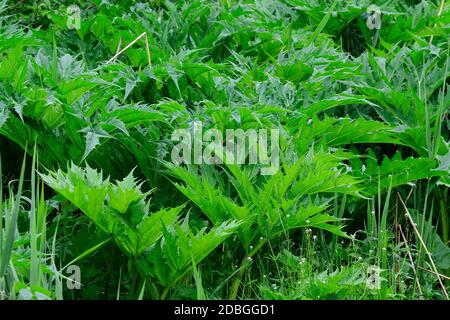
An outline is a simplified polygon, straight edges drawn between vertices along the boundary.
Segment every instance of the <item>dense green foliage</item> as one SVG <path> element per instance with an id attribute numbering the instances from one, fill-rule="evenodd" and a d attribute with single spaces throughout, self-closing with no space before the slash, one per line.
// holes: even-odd
<path id="1" fill-rule="evenodd" d="M 79 30 L 67 27 L 69 1 L 0 1 L 0 151 L 3 166 L 0 170 L 0 298 L 11 299 L 370 299 L 448 299 L 450 265 L 449 228 L 450 144 L 449 140 L 450 72 L 450 4 L 443 1 L 320 1 L 313 0 L 203 1 L 78 1 L 82 19 Z M 175 165 L 171 160 L 173 130 L 183 128 L 192 130 L 194 121 L 201 121 L 206 129 L 280 129 L 280 169 L 273 175 L 260 175 L 261 164 Z M 72 264 L 81 267 L 81 290 L 74 290 L 66 285 Z M 379 5 L 381 28 L 369 28 L 370 5 Z M 380 287 L 367 285 L 367 270 L 373 267 L 380 268 Z"/>

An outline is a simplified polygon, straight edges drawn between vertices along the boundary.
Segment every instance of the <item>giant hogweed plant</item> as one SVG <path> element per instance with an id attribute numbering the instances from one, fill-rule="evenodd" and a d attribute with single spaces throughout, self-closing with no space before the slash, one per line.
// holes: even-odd
<path id="1" fill-rule="evenodd" d="M 93 169 L 88 166 L 84 169 L 71 163 L 66 172 L 60 170 L 41 175 L 44 182 L 62 195 L 78 208 L 114 241 L 117 245 L 127 256 L 143 277 L 151 277 L 161 286 L 160 290 L 154 288 L 152 292 L 154 298 L 165 298 L 171 289 L 182 277 L 186 275 L 192 266 L 198 264 L 212 251 L 234 232 L 241 222 L 237 219 L 228 219 L 208 230 L 204 228 L 197 231 L 190 228 L 188 215 L 181 220 L 182 206 L 171 208 L 164 208 L 155 212 L 150 212 L 149 192 L 140 191 L 142 184 L 137 183 L 132 172 L 122 180 L 114 183 L 110 182 L 109 178 L 104 179 L 102 173 Z"/>
<path id="2" fill-rule="evenodd" d="M 432 46 L 419 42 L 414 44 L 414 49 L 404 46 L 391 46 L 385 56 L 376 57 L 369 53 L 361 57 L 364 67 L 370 71 L 364 81 L 356 84 L 355 89 L 380 106 L 373 109 L 385 123 L 395 127 L 401 148 L 392 159 L 384 159 L 378 173 L 371 169 L 373 178 L 377 173 L 380 178 L 382 187 L 386 191 L 388 175 L 394 175 L 394 186 L 405 184 L 409 181 L 428 179 L 426 182 L 427 196 L 436 201 L 439 212 L 443 240 L 448 242 L 448 221 L 446 205 L 447 197 L 447 189 L 449 185 L 450 167 L 448 163 L 450 152 L 448 139 L 449 127 L 445 125 L 445 120 L 448 116 L 449 97 L 448 90 L 449 65 L 450 61 L 449 52 L 449 41 L 438 43 Z M 361 175 L 360 165 L 355 165 L 356 172 Z M 368 160 L 368 165 L 373 166 L 373 160 Z M 412 155 L 406 159 L 402 159 L 405 154 Z M 370 153 L 369 158 L 374 159 L 374 153 Z M 381 86 L 386 89 L 380 91 Z"/>
<path id="3" fill-rule="evenodd" d="M 229 219 L 240 219 L 236 234 L 242 244 L 240 258 L 256 256 L 269 240 L 260 246 L 257 239 L 281 239 L 293 230 L 306 227 L 303 222 L 317 216 L 326 219 L 319 227 L 343 236 L 336 225 L 336 208 L 331 216 L 329 197 L 357 190 L 374 199 L 394 188 L 401 190 L 417 184 L 417 207 L 427 207 L 427 197 L 438 200 L 444 240 L 446 229 L 446 188 L 448 184 L 448 127 L 445 121 L 448 111 L 448 42 L 445 36 L 448 28 L 448 3 L 444 6 L 439 19 L 435 3 L 422 1 L 418 6 L 408 6 L 404 1 L 376 2 L 383 10 L 382 30 L 369 30 L 365 23 L 366 1 L 328 2 L 298 0 L 212 3 L 199 0 L 173 3 L 168 0 L 159 7 L 145 3 L 129 4 L 94 1 L 94 6 L 85 12 L 81 30 L 66 30 L 66 17 L 56 12 L 49 18 L 53 21 L 52 30 L 32 30 L 27 34 L 9 18 L 0 17 L 0 134 L 23 147 L 34 141 L 40 151 L 40 163 L 55 170 L 71 160 L 78 166 L 85 160 L 120 182 L 136 165 L 135 175 L 145 178 L 145 188 L 157 188 L 155 203 L 159 209 L 167 202 L 168 184 L 162 168 L 171 144 L 168 140 L 173 129 L 199 119 L 218 129 L 283 127 L 282 139 L 290 137 L 298 159 L 284 160 L 279 174 L 266 180 L 259 178 L 252 167 L 196 168 L 171 168 L 172 174 L 185 180 L 175 182 L 179 192 L 192 200 L 217 229 Z M 75 167 L 49 174 L 52 185 L 74 173 L 81 181 L 65 182 L 79 186 L 62 193 L 111 237 L 136 265 L 142 277 L 150 277 L 159 283 L 152 292 L 153 297 L 167 297 L 192 264 L 205 258 L 203 253 L 190 258 L 186 244 L 195 239 L 208 241 L 214 247 L 224 233 L 196 229 L 196 217 L 175 220 L 159 226 L 157 240 L 141 243 L 141 225 L 148 211 L 147 194 L 135 192 L 143 197 L 119 208 L 126 213 L 115 217 L 117 202 L 110 204 L 110 194 L 121 191 L 119 185 L 97 177 L 94 170 Z M 110 64 L 104 64 L 116 51 L 121 38 L 122 47 L 144 32 L 149 35 L 152 66 L 148 66 L 144 43 L 140 41 Z M 99 208 L 91 208 L 84 202 L 78 190 L 91 187 L 95 184 L 90 195 Z M 234 284 L 231 296 L 236 297 L 239 290 L 239 280 L 248 265 L 244 262 Z M 121 184 L 135 190 L 129 175 Z M 382 153 L 393 146 L 400 151 L 389 155 Z M 314 174 L 317 167 L 323 179 L 317 181 Z M 94 190 L 98 190 L 105 198 L 97 200 Z M 300 181 L 313 184 L 304 190 Z M 426 193 L 425 204 L 421 202 L 421 193 Z M 0 2 L 0 12 L 6 5 Z M 194 190 L 202 191 L 202 198 Z"/>
<path id="4" fill-rule="evenodd" d="M 259 166 L 226 165 L 221 169 L 203 165 L 198 168 L 191 166 L 185 167 L 167 164 L 171 174 L 181 181 L 175 183 L 176 187 L 196 205 L 214 225 L 218 225 L 230 219 L 237 219 L 243 222 L 238 229 L 237 234 L 242 246 L 243 257 L 229 297 L 235 299 L 238 294 L 240 280 L 254 255 L 258 254 L 267 243 L 275 242 L 281 238 L 288 238 L 292 230 L 310 228 L 322 229 L 342 237 L 349 237 L 341 229 L 343 220 L 328 213 L 330 200 L 338 193 L 359 196 L 358 181 L 343 171 L 341 157 L 312 149 L 307 153 L 294 159 L 284 160 L 278 172 L 266 178 L 259 178 Z M 226 182 L 230 180 L 231 186 Z"/>
<path id="5" fill-rule="evenodd" d="M 118 101 L 120 96 L 126 97 L 127 92 L 120 89 L 128 83 L 124 78 L 128 70 L 124 68 L 111 67 L 99 72 L 98 77 L 84 70 L 83 64 L 66 55 L 56 59 L 57 68 L 55 73 L 52 64 L 52 59 L 40 50 L 36 58 L 23 60 L 24 54 L 21 48 L 16 48 L 7 52 L 5 60 L 1 63 L 0 72 L 2 97 L 0 103 L 0 130 L 2 134 L 23 147 L 30 141 L 36 141 L 38 149 L 41 153 L 41 163 L 49 168 L 65 165 L 70 158 L 77 163 L 88 157 L 97 165 L 113 176 L 125 176 L 133 168 L 126 165 L 135 161 L 139 163 L 141 169 L 151 182 L 154 175 L 144 164 L 149 162 L 154 164 L 156 153 L 156 145 L 150 142 L 159 138 L 158 130 L 151 122 L 165 122 L 165 116 L 148 106 L 139 103 L 123 104 Z M 104 144 L 109 158 L 116 158 L 116 161 L 104 161 L 105 155 L 102 150 L 97 154 L 99 144 Z M 138 129 L 145 124 L 146 130 Z M 147 150 L 145 154 L 136 150 Z M 113 163 L 120 163 L 124 166 L 117 166 Z M 19 72 L 13 73 L 13 68 Z"/>

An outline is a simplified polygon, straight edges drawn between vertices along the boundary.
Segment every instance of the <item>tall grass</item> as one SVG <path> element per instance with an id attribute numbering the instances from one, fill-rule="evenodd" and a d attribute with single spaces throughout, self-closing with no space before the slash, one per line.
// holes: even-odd
<path id="1" fill-rule="evenodd" d="M 30 169 L 30 180 L 25 179 L 27 153 L 23 158 L 17 190 L 9 183 L 7 199 L 3 198 L 3 186 L 1 182 L 0 201 L 0 249 L 0 291 L 2 299 L 62 299 L 62 286 L 61 277 L 56 267 L 55 260 L 55 248 L 50 249 L 46 236 L 48 207 L 44 199 L 44 191 L 43 184 L 38 181 L 36 171 L 37 153 L 35 148 Z M 24 195 L 23 188 L 26 181 L 30 181 L 31 198 Z M 29 225 L 19 225 L 18 220 L 21 215 L 29 219 Z M 22 265 L 25 260 L 26 269 L 16 264 Z M 1 172 L 1 159 L 0 162 L 0 177 L 2 176 Z"/>

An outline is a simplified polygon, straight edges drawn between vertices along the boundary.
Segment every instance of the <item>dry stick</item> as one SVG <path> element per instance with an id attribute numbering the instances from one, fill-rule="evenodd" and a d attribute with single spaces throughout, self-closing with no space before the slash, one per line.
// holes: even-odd
<path id="1" fill-rule="evenodd" d="M 136 38 L 130 43 L 125 47 L 114 55 L 111 59 L 106 62 L 109 63 L 115 60 L 118 56 L 128 49 L 140 39 L 148 34 L 145 32 L 144 32 Z M 148 46 L 148 40 L 147 43 L 147 57 L 149 58 L 150 56 L 150 52 Z M 149 60 L 149 65 L 151 65 L 151 61 Z"/>
<path id="2" fill-rule="evenodd" d="M 144 36 L 145 36 L 146 33 L 144 32 L 136 38 L 130 43 L 125 47 L 114 55 L 107 63 L 109 63 L 115 59 L 121 54 L 129 48 L 141 38 Z"/>
<path id="3" fill-rule="evenodd" d="M 395 218 L 394 222 L 395 228 L 395 235 L 396 245 L 399 245 L 401 241 L 401 239 L 399 227 L 400 227 L 398 219 L 398 198 L 396 199 L 395 210 Z M 395 261 L 394 265 L 395 271 L 398 275 L 400 270 L 399 262 L 397 261 Z M 399 276 L 396 286 L 396 287 L 400 292 L 400 278 Z"/>
<path id="4" fill-rule="evenodd" d="M 147 33 L 145 33 L 145 40 L 147 55 L 148 63 L 150 67 L 152 65 L 151 62 L 150 50 L 149 46 L 148 37 Z"/>
<path id="5" fill-rule="evenodd" d="M 408 202 L 414 190 L 414 187 L 411 187 L 410 192 L 408 194 L 407 199 L 406 197 L 405 202 Z"/>
<path id="6" fill-rule="evenodd" d="M 438 13 L 438 17 L 440 17 L 443 11 L 445 3 L 445 0 L 442 0 L 440 6 L 439 12 Z"/>
<path id="7" fill-rule="evenodd" d="M 423 297 L 423 293 L 421 288 L 417 273 L 412 256 L 410 252 L 410 249 L 405 236 L 402 230 L 401 225 L 399 225 L 399 231 L 402 238 L 404 242 L 407 249 L 407 254 L 411 264 L 415 278 L 418 289 L 421 297 Z"/>
<path id="8" fill-rule="evenodd" d="M 424 270 L 425 271 L 432 273 L 436 275 L 437 274 L 433 271 L 419 266 L 419 268 Z M 446 276 L 442 274 L 438 273 L 439 276 L 448 280 L 450 280 L 450 277 Z"/>
<path id="9" fill-rule="evenodd" d="M 438 17 L 439 19 L 443 11 L 445 3 L 445 0 L 442 0 L 440 4 L 440 7 L 438 13 Z M 435 36 L 431 35 L 429 44 L 431 45 L 433 40 L 433 37 Z"/>
<path id="10" fill-rule="evenodd" d="M 120 37 L 118 45 L 116 51 L 116 56 L 120 50 L 120 49 L 122 42 L 122 37 Z M 113 60 L 116 61 L 117 57 Z"/>
<path id="11" fill-rule="evenodd" d="M 426 246 L 413 220 L 412 219 L 408 210 L 399 193 L 397 193 L 397 194 L 402 205 L 406 213 L 405 214 L 406 217 L 409 221 L 412 226 L 422 245 L 429 259 L 436 276 L 441 287 L 442 288 L 447 300 L 449 300 L 449 297 L 445 287 L 438 272 L 431 255 Z"/>

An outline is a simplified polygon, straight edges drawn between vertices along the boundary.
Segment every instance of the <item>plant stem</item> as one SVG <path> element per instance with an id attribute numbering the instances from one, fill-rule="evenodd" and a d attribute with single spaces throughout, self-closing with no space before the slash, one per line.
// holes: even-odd
<path id="1" fill-rule="evenodd" d="M 243 258 L 237 275 L 232 284 L 231 289 L 232 290 L 229 299 L 232 300 L 236 300 L 239 289 L 241 282 L 241 280 L 245 272 L 245 271 L 250 263 L 250 259 L 264 246 L 267 241 L 268 240 L 264 239 L 247 255 Z"/>

